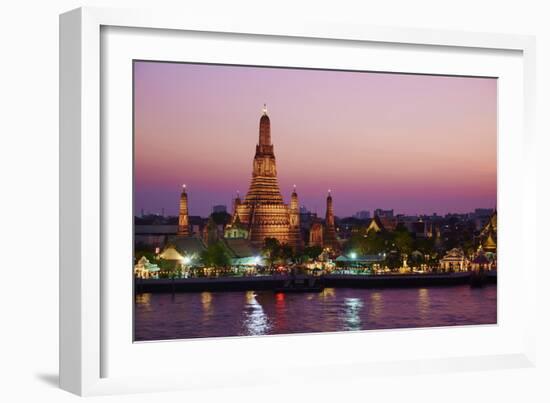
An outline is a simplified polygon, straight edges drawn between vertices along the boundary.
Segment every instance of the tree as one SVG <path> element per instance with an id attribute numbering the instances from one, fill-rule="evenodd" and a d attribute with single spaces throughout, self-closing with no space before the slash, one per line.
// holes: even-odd
<path id="1" fill-rule="evenodd" d="M 412 236 L 408 230 L 404 228 L 405 229 L 396 229 L 393 235 L 393 242 L 398 249 L 402 254 L 407 254 L 407 255 L 411 253 L 413 249 L 414 241 Z"/>
<path id="2" fill-rule="evenodd" d="M 169 260 L 161 259 L 158 261 L 158 265 L 160 269 L 160 277 L 163 278 L 174 278 L 179 272 L 178 262 L 174 260 Z"/>
<path id="3" fill-rule="evenodd" d="M 426 255 L 430 255 L 434 253 L 435 251 L 435 238 L 433 237 L 431 238 L 416 238 L 414 242 L 414 249 L 417 250 L 421 251 L 422 253 Z"/>
<path id="4" fill-rule="evenodd" d="M 312 245 L 312 246 L 305 247 L 303 251 L 303 255 L 304 255 L 311 259 L 315 259 L 323 252 L 322 247 L 316 245 Z"/>
<path id="5" fill-rule="evenodd" d="M 294 260 L 295 256 L 293 248 L 289 245 L 285 243 L 280 246 L 279 251 L 279 255 L 285 262 L 288 260 Z"/>
<path id="6" fill-rule="evenodd" d="M 280 256 L 281 249 L 281 245 L 278 239 L 269 237 L 264 239 L 264 246 L 262 249 L 262 254 L 265 258 L 268 263 L 269 267 L 271 268 L 275 262 Z"/>
<path id="7" fill-rule="evenodd" d="M 365 245 L 365 249 L 364 254 L 376 254 L 385 252 L 387 248 L 388 239 L 387 238 L 387 234 L 380 232 L 373 231 L 369 231 L 365 239 L 366 244 Z"/>
<path id="8" fill-rule="evenodd" d="M 401 254 L 396 251 L 391 251 L 393 252 L 388 253 L 386 257 L 386 264 L 391 270 L 401 267 L 402 261 L 400 255 Z"/>
<path id="9" fill-rule="evenodd" d="M 201 253 L 201 259 L 204 265 L 208 267 L 224 268 L 230 266 L 230 259 L 223 245 L 218 241 L 208 246 L 206 250 Z"/>
<path id="10" fill-rule="evenodd" d="M 346 244 L 344 249 L 346 254 L 353 252 L 358 254 L 363 255 L 368 253 L 368 243 L 365 235 L 361 235 L 360 233 L 355 233 L 357 234 L 353 234 Z"/>
<path id="11" fill-rule="evenodd" d="M 421 252 L 417 251 L 414 251 L 409 255 L 408 264 L 413 267 L 418 267 L 423 263 L 424 263 L 424 256 Z"/>
<path id="12" fill-rule="evenodd" d="M 215 212 L 211 214 L 211 216 L 216 225 L 227 225 L 231 220 L 231 216 L 229 213 L 225 212 Z"/>

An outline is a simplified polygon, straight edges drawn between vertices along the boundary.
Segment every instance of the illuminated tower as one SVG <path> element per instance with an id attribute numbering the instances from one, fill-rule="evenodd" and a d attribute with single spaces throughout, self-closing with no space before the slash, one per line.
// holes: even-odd
<path id="1" fill-rule="evenodd" d="M 188 202 L 186 190 L 186 186 L 185 183 L 182 187 L 182 192 L 180 196 L 179 218 L 178 223 L 178 236 L 189 236 L 189 225 L 188 206 Z"/>
<path id="2" fill-rule="evenodd" d="M 284 202 L 278 186 L 276 164 L 273 146 L 271 143 L 270 122 L 265 104 L 259 124 L 259 138 L 253 162 L 252 178 L 249 190 L 243 202 L 237 208 L 237 213 L 242 224 L 248 226 L 250 243 L 256 247 L 263 247 L 266 238 L 276 238 L 282 243 L 288 243 L 289 225 L 289 212 L 288 207 Z"/>
<path id="3" fill-rule="evenodd" d="M 242 203 L 241 200 L 239 191 L 237 191 L 237 195 L 233 203 L 233 208 L 231 224 L 235 223 L 238 217 L 238 210 Z"/>
<path id="4" fill-rule="evenodd" d="M 260 119 L 259 128 L 259 141 L 256 147 L 255 156 L 253 162 L 253 169 L 251 185 L 245 199 L 245 204 L 272 203 L 284 203 L 278 186 L 276 164 L 273 145 L 271 143 L 270 124 L 270 120 L 267 114 L 266 106 L 264 104 L 263 113 Z"/>
<path id="5" fill-rule="evenodd" d="M 293 194 L 292 192 L 289 213 L 289 227 L 288 244 L 293 247 L 295 251 L 301 250 L 303 246 L 300 228 L 300 217 L 299 204 L 298 197 L 296 191 L 296 187 L 294 184 Z"/>
<path id="6" fill-rule="evenodd" d="M 336 235 L 336 230 L 333 209 L 333 203 L 330 188 L 328 194 L 326 201 L 326 214 L 325 221 L 324 242 L 324 246 L 330 248 L 334 250 L 338 250 L 339 246 Z"/>

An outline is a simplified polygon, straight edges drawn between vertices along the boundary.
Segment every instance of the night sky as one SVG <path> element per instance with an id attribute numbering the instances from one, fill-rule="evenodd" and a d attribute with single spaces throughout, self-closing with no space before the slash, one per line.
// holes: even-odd
<path id="1" fill-rule="evenodd" d="M 349 216 L 360 210 L 393 209 L 398 213 L 423 214 L 471 211 L 479 207 L 492 208 L 496 206 L 497 138 L 497 83 L 496 79 L 229 66 L 150 62 L 134 62 L 135 187 L 134 204 L 136 211 L 158 213 L 164 208 L 166 214 L 177 214 L 181 184 L 186 183 L 188 190 L 190 215 L 208 216 L 213 205 L 225 203 L 230 210 L 232 199 L 238 190 L 244 196 L 248 190 L 263 103 L 267 103 L 281 192 L 287 203 L 295 183 L 301 204 L 323 216 L 327 191 L 331 188 L 336 216 Z"/>

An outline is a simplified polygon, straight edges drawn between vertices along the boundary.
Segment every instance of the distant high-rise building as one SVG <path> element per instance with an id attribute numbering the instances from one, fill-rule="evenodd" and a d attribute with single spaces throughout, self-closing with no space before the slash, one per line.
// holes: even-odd
<path id="1" fill-rule="evenodd" d="M 393 209 L 389 210 L 377 209 L 374 211 L 374 215 L 379 217 L 380 218 L 393 218 L 394 216 L 394 211 Z"/>
<path id="2" fill-rule="evenodd" d="M 225 205 L 214 205 L 212 208 L 212 212 L 215 213 L 227 213 L 227 206 Z"/>
<path id="3" fill-rule="evenodd" d="M 370 212 L 365 210 L 361 210 L 363 211 L 358 211 L 358 212 L 354 214 L 354 217 L 358 219 L 365 220 L 370 219 Z"/>
<path id="4" fill-rule="evenodd" d="M 474 212 L 475 216 L 478 217 L 492 217 L 490 216 L 494 213 L 494 209 L 490 208 L 476 208 Z"/>

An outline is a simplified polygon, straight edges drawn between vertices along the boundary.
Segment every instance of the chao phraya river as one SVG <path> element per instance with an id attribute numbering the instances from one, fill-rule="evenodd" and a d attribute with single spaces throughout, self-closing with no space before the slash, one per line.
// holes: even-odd
<path id="1" fill-rule="evenodd" d="M 484 324 L 495 324 L 497 320 L 497 285 L 488 285 L 482 288 L 471 288 L 468 284 L 459 286 L 395 289 L 371 289 L 325 288 L 321 293 L 276 293 L 272 291 L 169 293 L 137 293 L 135 300 L 135 341 L 275 334 L 281 334 L 359 330 Z"/>

